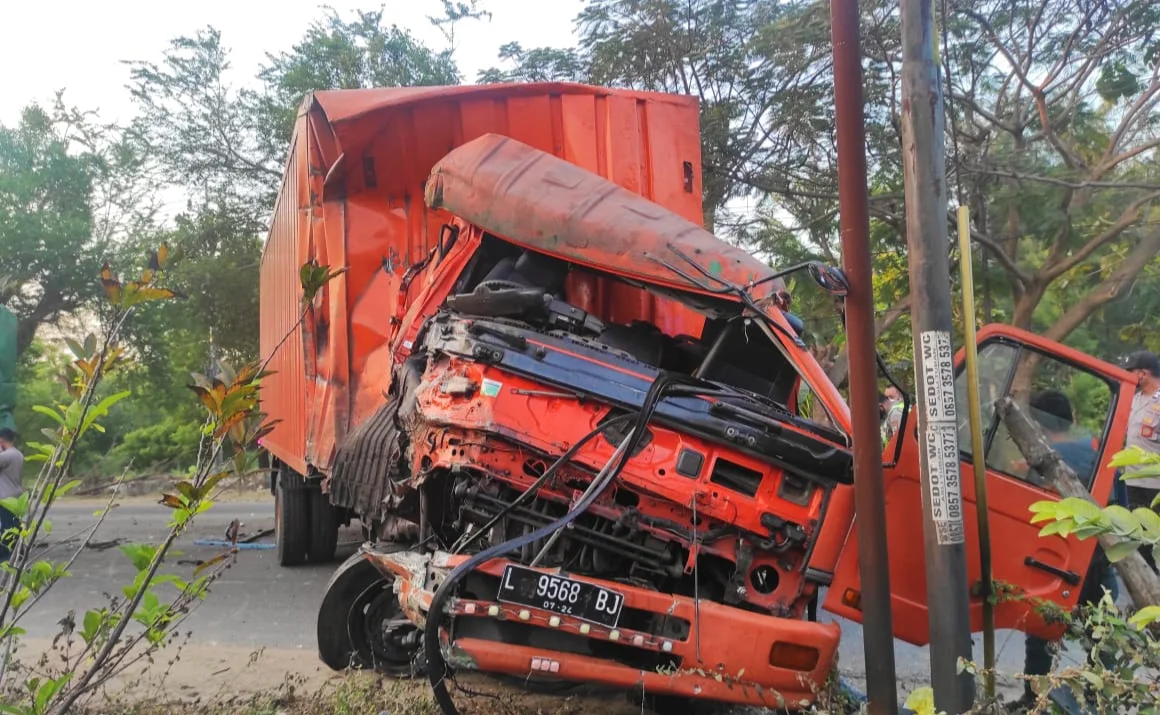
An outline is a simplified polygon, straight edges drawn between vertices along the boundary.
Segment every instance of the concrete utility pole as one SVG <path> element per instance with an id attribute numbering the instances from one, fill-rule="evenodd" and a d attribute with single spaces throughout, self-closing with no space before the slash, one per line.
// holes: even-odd
<path id="1" fill-rule="evenodd" d="M 954 353 L 951 340 L 952 309 L 948 255 L 946 177 L 944 147 L 944 109 L 937 64 L 931 0 L 900 0 L 902 41 L 902 121 L 905 204 L 914 343 L 925 554 L 931 646 L 931 672 L 936 710 L 958 715 L 968 710 L 973 702 L 973 681 L 969 673 L 958 673 L 959 658 L 970 658 L 971 649 L 963 506 L 954 385 Z"/>
<path id="2" fill-rule="evenodd" d="M 858 6 L 857 0 L 831 0 L 832 36 L 834 66 L 841 247 L 844 270 L 849 284 L 846 302 L 846 326 L 849 367 L 850 404 L 853 432 L 856 519 L 859 550 L 864 642 L 869 708 L 871 715 L 895 715 L 898 711 L 889 575 L 882 448 L 879 424 L 871 254 L 869 244 L 869 213 Z"/>

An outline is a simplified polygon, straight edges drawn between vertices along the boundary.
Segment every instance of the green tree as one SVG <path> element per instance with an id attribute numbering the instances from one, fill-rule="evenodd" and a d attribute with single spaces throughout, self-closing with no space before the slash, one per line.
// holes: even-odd
<path id="1" fill-rule="evenodd" d="M 495 67 L 481 70 L 476 80 L 482 84 L 510 83 L 515 82 L 590 82 L 591 64 L 583 53 L 574 48 L 553 48 L 545 47 L 526 49 L 518 42 L 504 44 L 499 50 L 498 59 L 507 65 L 505 68 Z"/>
<path id="2" fill-rule="evenodd" d="M 460 78 L 450 48 L 437 52 L 426 47 L 407 30 L 384 23 L 384 10 L 360 11 L 350 20 L 344 20 L 335 10 L 328 10 L 323 18 L 312 23 L 301 40 L 289 50 L 268 55 L 268 62 L 258 74 L 263 86 L 262 91 L 248 96 L 268 144 L 265 151 L 280 158 L 284 153 L 292 131 L 297 108 L 305 94 L 315 90 L 459 84 Z M 448 8 L 448 17 L 457 10 Z"/>
<path id="3" fill-rule="evenodd" d="M 437 52 L 423 45 L 406 30 L 384 23 L 384 11 L 358 12 L 348 21 L 331 9 L 308 27 L 301 41 L 288 50 L 268 55 L 268 63 L 258 72 L 256 89 L 237 85 L 220 32 L 212 27 L 173 40 L 158 62 L 136 61 L 131 63 L 131 93 L 140 112 L 139 130 L 150 146 L 166 180 L 202 200 L 225 201 L 245 208 L 254 220 L 266 222 L 280 184 L 295 113 L 304 96 L 315 90 L 454 84 L 460 79 L 449 49 Z M 437 19 L 449 33 L 455 20 L 473 16 L 471 7 L 447 6 L 448 17 Z"/>
<path id="4" fill-rule="evenodd" d="M 104 244 L 94 234 L 93 195 L 98 159 L 92 152 L 70 152 L 70 138 L 49 112 L 35 105 L 26 108 L 17 127 L 0 127 L 0 251 L 7 280 L 0 287 L 0 299 L 18 318 L 17 350 L 21 354 L 29 347 L 38 329 L 79 308 L 95 297 L 95 285 L 90 277 L 98 271 Z"/>

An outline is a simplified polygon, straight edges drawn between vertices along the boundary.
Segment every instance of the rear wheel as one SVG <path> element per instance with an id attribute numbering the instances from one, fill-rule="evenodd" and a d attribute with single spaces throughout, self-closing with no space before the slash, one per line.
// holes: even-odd
<path id="1" fill-rule="evenodd" d="M 302 564 L 306 559 L 309 547 L 310 531 L 310 508 L 309 493 L 302 477 L 283 467 L 278 473 L 275 488 L 275 538 L 277 561 L 282 566 L 293 566 Z"/>
<path id="2" fill-rule="evenodd" d="M 392 677 L 407 677 L 414 674 L 413 663 L 420 647 L 420 631 L 404 615 L 393 589 L 394 579 L 383 576 L 361 553 L 353 556 L 341 565 L 329 583 L 318 615 L 317 634 L 320 659 L 334 671 L 348 668 L 371 669 Z"/>
<path id="3" fill-rule="evenodd" d="M 338 520 L 338 510 L 330 503 L 329 495 L 323 493 L 319 485 L 314 485 L 309 489 L 310 517 L 309 544 L 308 552 L 310 561 L 316 563 L 330 562 L 334 559 L 336 551 L 339 525 Z"/>

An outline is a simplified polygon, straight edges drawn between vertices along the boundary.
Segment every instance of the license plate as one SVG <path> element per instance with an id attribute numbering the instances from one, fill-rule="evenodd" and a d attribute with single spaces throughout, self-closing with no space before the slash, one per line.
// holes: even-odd
<path id="1" fill-rule="evenodd" d="M 505 570 L 498 594 L 498 600 L 505 603 L 529 607 L 573 617 L 583 621 L 611 628 L 616 628 L 624 601 L 622 594 L 588 583 L 545 573 L 514 565 L 508 565 Z"/>

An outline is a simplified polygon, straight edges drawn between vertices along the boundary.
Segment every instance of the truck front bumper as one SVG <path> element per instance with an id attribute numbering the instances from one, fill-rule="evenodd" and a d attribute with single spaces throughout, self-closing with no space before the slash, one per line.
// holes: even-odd
<path id="1" fill-rule="evenodd" d="M 443 633 L 443 659 L 454 668 L 521 677 L 547 677 L 667 695 L 770 708 L 802 709 L 812 704 L 831 673 L 841 633 L 837 625 L 778 618 L 707 601 L 653 591 L 629 585 L 569 575 L 571 579 L 590 582 L 624 595 L 624 608 L 687 621 L 691 625 L 686 634 L 674 638 L 625 628 L 605 628 L 566 615 L 489 600 L 450 599 L 446 611 L 456 617 L 506 621 L 662 655 L 676 666 L 646 671 L 612 659 L 485 639 L 462 637 L 451 641 Z M 364 553 L 380 571 L 395 578 L 395 591 L 407 616 L 422 628 L 438 584 L 467 557 L 441 553 L 422 555 L 411 552 L 384 553 L 369 547 Z M 498 580 L 502 575 L 507 561 L 493 560 L 476 570 Z M 549 575 L 559 572 L 553 569 L 536 569 Z"/>

